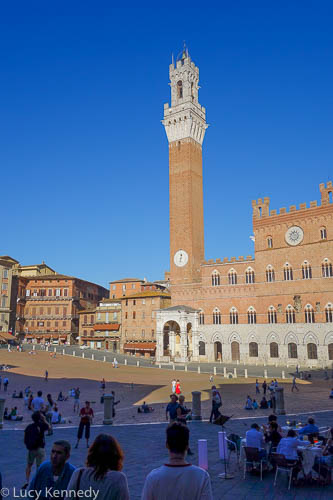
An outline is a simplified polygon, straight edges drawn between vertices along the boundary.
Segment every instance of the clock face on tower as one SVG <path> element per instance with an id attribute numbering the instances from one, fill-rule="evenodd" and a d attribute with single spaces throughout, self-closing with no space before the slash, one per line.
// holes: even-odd
<path id="1" fill-rule="evenodd" d="M 303 239 L 304 235 L 304 233 L 301 227 L 295 226 L 291 226 L 287 231 L 285 235 L 285 239 L 288 244 L 292 246 L 295 246 L 301 243 Z"/>
<path id="2" fill-rule="evenodd" d="M 186 251 L 180 249 L 180 250 L 177 251 L 174 256 L 174 262 L 177 267 L 182 267 L 186 265 L 188 261 L 188 255 Z"/>

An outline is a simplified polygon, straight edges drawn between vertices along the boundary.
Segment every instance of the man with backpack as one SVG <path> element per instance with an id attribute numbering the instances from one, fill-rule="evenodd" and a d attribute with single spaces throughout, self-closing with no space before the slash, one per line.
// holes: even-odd
<path id="1" fill-rule="evenodd" d="M 45 441 L 44 432 L 50 429 L 50 426 L 47 422 L 43 414 L 39 411 L 35 411 L 32 415 L 33 423 L 28 425 L 25 430 L 24 435 L 24 442 L 26 447 L 28 451 L 26 473 L 26 482 L 23 488 L 26 488 L 28 485 L 32 467 L 35 461 L 37 469 L 45 459 Z"/>

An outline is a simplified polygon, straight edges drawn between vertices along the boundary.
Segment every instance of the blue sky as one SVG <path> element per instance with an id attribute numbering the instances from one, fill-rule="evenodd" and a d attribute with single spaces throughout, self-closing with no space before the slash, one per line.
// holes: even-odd
<path id="1" fill-rule="evenodd" d="M 0 137 L 1 227 L 0 254 L 9 254 L 25 265 L 44 261 L 59 272 L 76 276 L 105 285 L 112 280 L 127 276 L 161 278 L 169 265 L 168 188 L 168 144 L 161 122 L 164 102 L 169 101 L 168 70 L 172 51 L 177 55 L 185 39 L 191 56 L 200 69 L 200 103 L 206 107 L 209 126 L 203 146 L 205 222 L 205 251 L 207 259 L 253 254 L 251 219 L 251 200 L 268 195 L 271 199 L 271 209 L 319 199 L 319 183 L 332 179 L 333 93 L 333 5 L 329 2 L 219 2 L 218 7 L 172 2 L 165 7 L 116 8 L 109 2 L 41 2 L 2 2 L 0 14 L 1 73 L 0 86 L 1 100 Z"/>

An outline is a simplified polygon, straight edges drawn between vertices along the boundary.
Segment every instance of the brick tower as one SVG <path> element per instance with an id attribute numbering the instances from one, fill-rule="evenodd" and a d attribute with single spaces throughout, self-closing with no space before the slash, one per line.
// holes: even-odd
<path id="1" fill-rule="evenodd" d="M 205 116 L 205 108 L 198 103 L 198 92 L 199 70 L 191 60 L 188 52 L 185 48 L 176 62 L 172 61 L 169 70 L 171 93 L 171 108 L 168 103 L 164 105 L 164 117 L 163 124 L 165 128 L 169 144 L 169 188 L 170 210 L 170 262 L 171 282 L 173 286 L 200 282 L 200 265 L 204 258 L 203 188 L 202 173 L 202 144 L 207 126 Z"/>

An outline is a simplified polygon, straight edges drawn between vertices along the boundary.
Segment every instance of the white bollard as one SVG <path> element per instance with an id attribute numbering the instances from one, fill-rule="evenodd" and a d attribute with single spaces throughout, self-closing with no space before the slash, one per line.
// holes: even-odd
<path id="1" fill-rule="evenodd" d="M 75 357 L 75 351 L 73 351 L 72 355 Z"/>
<path id="2" fill-rule="evenodd" d="M 160 365 L 159 363 L 158 368 L 161 369 L 161 364 Z"/>
<path id="3" fill-rule="evenodd" d="M 103 362 L 106 362 L 106 356 L 103 357 Z"/>
<path id="4" fill-rule="evenodd" d="M 247 378 L 248 378 L 248 370 L 246 369 L 244 369 L 244 377 Z"/>
<path id="5" fill-rule="evenodd" d="M 94 354 L 91 355 L 91 360 L 94 360 Z"/>
<path id="6" fill-rule="evenodd" d="M 282 371 L 282 379 L 285 379 L 285 373 L 286 372 Z"/>
<path id="7" fill-rule="evenodd" d="M 199 467 L 205 470 L 208 470 L 208 457 L 207 440 L 205 439 L 199 439 L 198 442 L 198 463 Z"/>
<path id="8" fill-rule="evenodd" d="M 201 372 L 200 366 L 198 366 L 198 374 L 202 373 Z"/>
<path id="9" fill-rule="evenodd" d="M 32 349 L 34 352 L 35 350 L 35 344 L 33 344 Z"/>
<path id="10" fill-rule="evenodd" d="M 237 378 L 237 371 L 235 367 L 234 370 L 234 378 Z"/>
<path id="11" fill-rule="evenodd" d="M 186 364 L 185 366 L 185 372 L 186 370 L 186 373 L 188 368 Z"/>
<path id="12" fill-rule="evenodd" d="M 267 371 L 265 368 L 264 373 L 264 378 L 267 379 L 268 378 Z"/>
<path id="13" fill-rule="evenodd" d="M 214 376 L 216 376 L 217 370 L 216 372 L 216 367 L 213 368 L 214 372 L 213 370 Z"/>
<path id="14" fill-rule="evenodd" d="M 82 355 L 82 358 L 85 358 L 85 353 L 83 351 Z"/>
<path id="15" fill-rule="evenodd" d="M 138 368 L 140 366 L 140 362 L 138 360 L 136 364 L 137 366 Z"/>
<path id="16" fill-rule="evenodd" d="M 238 366 L 240 362 L 239 361 L 238 359 L 236 362 L 236 363 Z"/>
<path id="17" fill-rule="evenodd" d="M 223 375 L 225 379 L 227 376 L 227 370 L 225 366 L 223 369 Z"/>
<path id="18" fill-rule="evenodd" d="M 174 363 L 172 369 L 175 370 L 175 365 Z"/>
<path id="19" fill-rule="evenodd" d="M 124 360 L 124 364 L 126 367 L 127 363 L 127 359 Z"/>
<path id="20" fill-rule="evenodd" d="M 48 353 L 49 350 L 49 346 L 46 346 L 46 350 Z"/>
<path id="21" fill-rule="evenodd" d="M 65 355 L 65 349 L 63 349 L 62 352 L 63 355 Z"/>
<path id="22" fill-rule="evenodd" d="M 57 350 L 54 346 L 54 352 L 57 352 Z"/>

